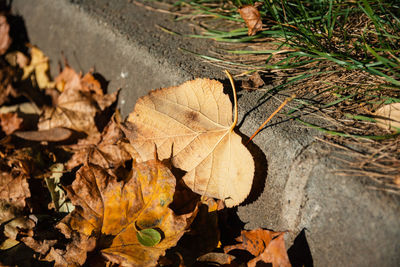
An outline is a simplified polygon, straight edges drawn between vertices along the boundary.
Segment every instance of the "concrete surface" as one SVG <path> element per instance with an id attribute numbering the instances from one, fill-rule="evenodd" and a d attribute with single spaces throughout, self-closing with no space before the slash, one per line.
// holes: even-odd
<path id="1" fill-rule="evenodd" d="M 256 160 L 256 176 L 251 195 L 245 203 L 238 207 L 237 213 L 248 229 L 259 227 L 290 232 L 286 243 L 290 244 L 303 229 L 312 255 L 314 266 L 400 266 L 400 196 L 367 188 L 373 183 L 366 177 L 336 176 L 334 171 L 343 167 L 337 157 L 344 157 L 333 149 L 314 139 L 317 133 L 291 121 L 272 124 L 257 136 L 250 148 Z M 124 115 L 131 111 L 137 98 L 155 88 L 172 86 L 195 77 L 226 79 L 221 71 L 178 49 L 186 48 L 192 51 L 208 53 L 212 46 L 212 41 L 186 38 L 165 33 L 155 26 L 159 25 L 180 32 L 190 32 L 190 27 L 182 22 L 174 23 L 172 15 L 149 11 L 126 0 L 55 1 L 49 0 L 13 0 L 13 12 L 24 18 L 31 43 L 39 46 L 52 60 L 52 70 L 54 74 L 62 50 L 72 66 L 85 71 L 94 66 L 96 71 L 104 75 L 111 91 L 122 88 L 119 105 Z M 280 103 L 274 99 L 267 99 L 264 104 L 259 105 L 260 92 L 241 92 L 239 96 L 240 126 L 239 131 L 248 137 Z"/>

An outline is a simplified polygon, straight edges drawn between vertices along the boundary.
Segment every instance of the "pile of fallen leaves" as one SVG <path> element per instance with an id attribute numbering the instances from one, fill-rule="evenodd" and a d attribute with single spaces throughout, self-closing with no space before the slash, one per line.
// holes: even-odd
<path id="1" fill-rule="evenodd" d="M 283 239 L 284 234 L 261 229 L 238 232 L 233 231 L 228 209 L 243 202 L 250 192 L 254 170 L 253 158 L 233 129 L 237 120 L 237 113 L 233 116 L 231 102 L 218 81 L 202 79 L 187 82 L 180 86 L 155 90 L 140 99 L 126 121 L 122 121 L 116 107 L 118 91 L 108 95 L 94 72 L 82 75 L 66 64 L 55 80 L 50 79 L 48 58 L 36 47 L 28 45 L 27 54 L 10 48 L 11 41 L 6 16 L 1 19 L 0 57 L 0 265 L 22 265 L 39 261 L 52 263 L 56 266 L 144 266 L 189 265 L 200 263 L 229 266 L 237 266 L 248 261 L 248 266 L 255 266 L 258 261 L 270 262 L 275 266 L 290 266 Z M 235 257 L 234 250 L 246 250 L 254 256 L 245 258 Z"/>

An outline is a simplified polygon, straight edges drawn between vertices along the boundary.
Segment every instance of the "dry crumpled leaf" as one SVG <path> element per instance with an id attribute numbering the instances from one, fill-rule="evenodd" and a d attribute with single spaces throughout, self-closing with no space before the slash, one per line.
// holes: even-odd
<path id="1" fill-rule="evenodd" d="M 1 58 L 0 59 L 0 105 L 4 104 L 5 102 L 9 101 L 10 96 L 13 97 L 17 97 L 21 94 L 12 86 L 12 83 L 16 74 L 14 68 L 10 66 Z"/>
<path id="2" fill-rule="evenodd" d="M 60 163 L 56 163 L 49 167 L 51 173 L 50 177 L 46 177 L 45 180 L 46 184 L 51 196 L 55 210 L 59 212 L 63 212 L 70 213 L 75 208 L 67 198 L 66 194 L 62 187 L 61 182 L 61 177 L 63 176 L 64 168 L 64 164 Z"/>
<path id="3" fill-rule="evenodd" d="M 14 52 L 10 52 L 5 55 L 5 58 L 10 65 L 14 67 L 18 67 L 17 66 L 22 69 L 23 68 L 29 64 L 29 60 L 27 56 L 21 52 L 19 51 L 12 51 Z"/>
<path id="4" fill-rule="evenodd" d="M 38 125 L 39 130 L 46 130 L 57 127 L 62 127 L 71 129 L 79 132 L 83 132 L 95 139 L 99 134 L 95 121 L 95 116 L 104 110 L 115 102 L 117 97 L 118 92 L 105 95 L 96 93 L 95 91 L 89 91 L 80 85 L 80 76 L 67 66 L 69 70 L 68 73 L 74 72 L 76 74 L 70 75 L 63 74 L 61 75 L 70 77 L 65 82 L 63 91 L 58 98 L 56 107 L 52 108 L 45 108 L 44 113 L 39 122 Z"/>
<path id="5" fill-rule="evenodd" d="M 94 92 L 98 95 L 103 95 L 103 90 L 102 90 L 100 82 L 97 80 L 95 78 L 92 74 L 92 71 L 90 71 L 84 75 L 80 80 L 83 90 L 89 91 L 93 91 Z"/>
<path id="6" fill-rule="evenodd" d="M 207 266 L 212 265 L 210 266 L 217 265 L 215 266 L 227 265 L 231 264 L 235 257 L 232 255 L 221 253 L 211 252 L 201 256 L 196 260 L 199 262 L 205 262 L 203 263 Z"/>
<path id="7" fill-rule="evenodd" d="M 242 87 L 250 91 L 255 90 L 263 86 L 265 83 L 258 72 L 254 72 L 247 80 L 242 81 Z"/>
<path id="8" fill-rule="evenodd" d="M 15 169 L 11 171 L 5 170 L 0 170 L 0 200 L 5 202 L 18 209 L 22 209 L 26 204 L 25 200 L 30 197 L 30 193 L 29 186 L 27 180 L 27 176 L 23 173 Z M 2 218 L 6 213 L 5 209 L 0 212 L 0 223 L 8 218 Z"/>
<path id="9" fill-rule="evenodd" d="M 72 68 L 67 64 L 69 63 L 65 63 L 65 65 L 62 71 L 55 79 L 56 88 L 61 92 L 65 91 L 66 90 L 80 90 L 82 86 L 81 85 L 80 81 L 81 77 L 81 74 L 79 74 Z"/>
<path id="10" fill-rule="evenodd" d="M 258 31 L 262 30 L 262 26 L 263 26 L 260 13 L 257 8 L 259 6 L 263 4 L 259 2 L 257 2 L 253 5 L 246 5 L 238 9 L 241 16 L 244 20 L 248 29 L 248 35 L 250 36 L 255 35 Z"/>
<path id="11" fill-rule="evenodd" d="M 7 19 L 4 15 L 0 15 L 0 55 L 3 55 L 8 49 L 12 42 L 12 40 L 9 34 L 10 27 L 7 21 Z"/>
<path id="12" fill-rule="evenodd" d="M 81 73 L 78 74 L 75 70 L 68 65 L 68 63 L 65 63 L 65 67 L 62 71 L 55 79 L 56 88 L 61 92 L 72 89 L 85 91 L 89 92 L 92 91 L 99 95 L 103 95 L 103 90 L 102 90 L 100 82 L 96 80 L 90 71 L 82 77 Z"/>
<path id="13" fill-rule="evenodd" d="M 54 86 L 54 83 L 51 82 L 49 76 L 49 60 L 44 54 L 41 50 L 34 46 L 32 46 L 31 49 L 31 59 L 30 64 L 24 67 L 23 70 L 24 71 L 22 79 L 27 79 L 33 71 L 34 73 L 35 71 L 35 79 L 38 87 L 41 89 L 49 88 Z"/>
<path id="14" fill-rule="evenodd" d="M 27 216 L 19 216 L 21 217 L 16 217 L 10 221 L 7 222 L 1 225 L 1 229 L 4 229 L 2 233 L 0 233 L 0 241 L 5 238 L 4 242 L 0 243 L 0 250 L 5 250 L 10 248 L 20 243 L 17 239 L 17 235 L 21 235 L 27 237 L 33 236 L 33 228 L 35 227 L 36 223 L 31 219 Z"/>
<path id="15" fill-rule="evenodd" d="M 284 233 L 281 233 L 278 237 L 274 238 L 266 247 L 262 254 L 248 262 L 248 267 L 256 267 L 257 262 L 261 260 L 265 262 L 266 263 L 272 263 L 272 267 L 289 267 L 291 266 L 287 253 L 285 246 L 284 237 Z"/>
<path id="16" fill-rule="evenodd" d="M 0 114 L 0 124 L 2 129 L 6 135 L 10 135 L 11 134 L 17 130 L 19 130 L 21 127 L 23 120 L 22 118 L 19 118 L 17 113 L 4 113 Z"/>
<path id="17" fill-rule="evenodd" d="M 168 206 L 173 198 L 175 186 L 175 178 L 166 167 L 156 160 L 152 160 L 133 166 L 131 177 L 125 180 L 120 181 L 101 167 L 94 165 L 85 165 L 79 170 L 71 188 L 67 188 L 68 194 L 72 202 L 76 206 L 75 210 L 62 220 L 57 226 L 66 237 L 73 240 L 68 246 L 66 251 L 52 249 L 46 260 L 55 260 L 57 264 L 65 265 L 84 264 L 87 252 L 97 247 L 107 259 L 123 266 L 155 266 L 159 257 L 165 254 L 165 250 L 175 245 L 185 231 L 195 213 L 176 216 Z M 163 240 L 153 247 L 146 247 L 140 244 L 137 238 L 137 229 L 150 229 L 157 229 L 162 232 Z"/>
<path id="18" fill-rule="evenodd" d="M 0 174 L 0 249 L 7 249 L 19 243 L 16 239 L 18 233 L 21 231 L 32 234 L 31 230 L 35 225 L 30 219 L 23 216 L 22 212 L 26 204 L 26 199 L 31 196 L 27 180 L 27 176 L 16 168 L 11 169 L 2 162 L 0 164 L 1 169 Z"/>
<path id="19" fill-rule="evenodd" d="M 391 103 L 393 104 L 388 104 L 378 109 L 375 113 L 377 117 L 376 119 L 378 123 L 378 126 L 383 127 L 381 128 L 388 129 L 394 131 L 399 131 L 400 127 L 400 103 Z"/>
<path id="20" fill-rule="evenodd" d="M 287 267 L 291 266 L 288 257 L 285 247 L 283 236 L 284 236 L 284 232 L 275 232 L 267 230 L 261 229 L 256 229 L 250 231 L 242 230 L 240 238 L 239 236 L 236 240 L 242 243 L 236 245 L 226 246 L 224 249 L 225 253 L 235 249 L 239 249 L 246 250 L 256 257 L 248 262 L 248 266 L 252 267 L 256 266 L 257 262 L 261 260 L 267 263 L 272 263 L 273 267 Z"/>
<path id="21" fill-rule="evenodd" d="M 153 158 L 154 143 L 161 160 L 172 156 L 172 162 L 174 166 L 187 172 L 183 178 L 186 184 L 195 192 L 199 194 L 224 200 L 228 208 L 239 204 L 248 196 L 252 183 L 254 171 L 254 162 L 250 153 L 241 142 L 241 138 L 233 130 L 235 124 L 232 118 L 232 106 L 228 96 L 223 93 L 223 85 L 218 81 L 206 79 L 198 79 L 184 83 L 177 87 L 172 87 L 153 91 L 138 100 L 132 113 L 128 116 L 125 132 L 141 160 L 145 161 Z"/>
<path id="22" fill-rule="evenodd" d="M 26 235 L 32 236 L 33 234 L 32 228 L 36 225 L 35 222 L 27 217 L 18 217 L 7 223 L 4 227 L 4 235 L 11 239 L 12 239 L 16 240 L 17 236 L 17 235 L 21 230 L 25 230 L 26 231 Z"/>
<path id="23" fill-rule="evenodd" d="M 111 168 L 117 168 L 125 163 L 126 161 L 132 159 L 129 150 L 130 144 L 124 137 L 123 133 L 119 126 L 119 112 L 112 117 L 112 118 L 108 125 L 104 128 L 101 139 L 97 145 L 86 147 L 75 152 L 71 159 L 66 164 L 68 170 L 87 162 L 100 166 L 106 169 Z"/>

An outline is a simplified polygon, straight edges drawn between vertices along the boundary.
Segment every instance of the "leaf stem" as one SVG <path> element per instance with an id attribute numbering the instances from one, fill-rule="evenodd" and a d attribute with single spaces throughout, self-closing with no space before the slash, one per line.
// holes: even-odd
<path id="1" fill-rule="evenodd" d="M 264 122 L 253 134 L 247 142 L 246 145 L 257 135 L 270 120 L 282 109 L 285 105 L 296 97 L 296 96 L 294 93 L 293 95 L 285 99 L 279 107 L 267 118 Z"/>
<path id="2" fill-rule="evenodd" d="M 234 131 L 233 130 L 236 125 L 238 121 L 238 112 L 237 97 L 236 90 L 233 79 L 230 73 L 226 70 L 225 71 L 225 72 L 227 76 L 230 81 L 232 87 L 234 100 L 234 120 L 231 126 L 230 131 Z"/>

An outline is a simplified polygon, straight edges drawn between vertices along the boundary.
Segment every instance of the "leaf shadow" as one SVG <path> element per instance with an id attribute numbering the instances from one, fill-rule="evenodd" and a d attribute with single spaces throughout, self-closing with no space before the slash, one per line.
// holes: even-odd
<path id="1" fill-rule="evenodd" d="M 309 267 L 314 267 L 312 255 L 307 241 L 306 234 L 306 229 L 303 229 L 298 235 L 295 239 L 293 244 L 288 250 L 288 256 L 293 267 L 302 267 L 300 266 Z"/>
<path id="2" fill-rule="evenodd" d="M 266 180 L 268 172 L 268 164 L 266 156 L 259 146 L 252 142 L 250 142 L 246 145 L 249 139 L 249 137 L 243 134 L 236 130 L 235 131 L 238 135 L 242 137 L 242 142 L 247 148 L 253 157 L 255 166 L 255 168 L 252 186 L 249 194 L 247 197 L 240 205 L 247 205 L 252 203 L 257 200 L 264 190 Z"/>

